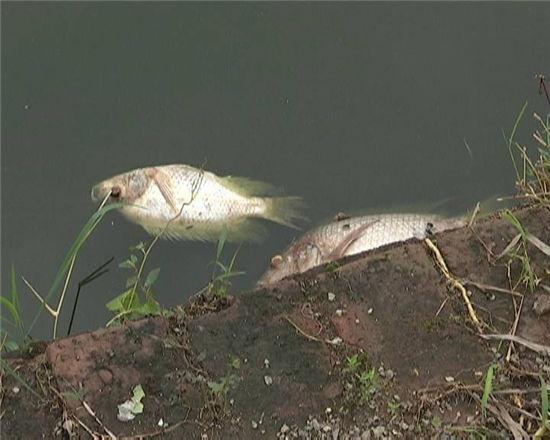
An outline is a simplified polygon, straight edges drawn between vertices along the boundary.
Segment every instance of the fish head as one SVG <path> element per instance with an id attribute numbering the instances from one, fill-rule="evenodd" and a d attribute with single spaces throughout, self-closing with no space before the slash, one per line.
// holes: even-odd
<path id="1" fill-rule="evenodd" d="M 141 168 L 127 173 L 121 174 L 105 180 L 97 184 L 92 188 L 91 195 L 92 201 L 97 202 L 101 202 L 109 195 L 109 201 L 118 202 L 133 202 L 144 194 L 148 187 L 150 178 Z"/>
<path id="2" fill-rule="evenodd" d="M 257 283 L 258 286 L 262 286 L 274 283 L 293 273 L 293 267 L 292 256 L 287 254 L 283 255 L 278 254 L 272 257 L 268 268 L 261 277 Z"/>
<path id="3" fill-rule="evenodd" d="M 298 242 L 282 255 L 276 255 L 271 259 L 269 267 L 256 284 L 260 286 L 271 284 L 291 275 L 301 273 L 322 264 L 322 253 L 318 246 L 313 243 L 307 242 Z"/>

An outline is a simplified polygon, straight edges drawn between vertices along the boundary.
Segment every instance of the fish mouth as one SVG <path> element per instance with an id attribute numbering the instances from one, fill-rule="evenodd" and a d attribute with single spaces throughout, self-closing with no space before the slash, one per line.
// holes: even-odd
<path id="1" fill-rule="evenodd" d="M 100 184 L 96 184 L 92 189 L 91 192 L 91 200 L 95 203 L 101 202 L 107 196 L 110 191 L 106 191 L 104 185 Z"/>

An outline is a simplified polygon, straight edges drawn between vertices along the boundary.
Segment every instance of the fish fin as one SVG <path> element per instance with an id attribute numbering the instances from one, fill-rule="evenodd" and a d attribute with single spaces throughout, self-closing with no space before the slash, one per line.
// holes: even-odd
<path id="1" fill-rule="evenodd" d="M 280 188 L 267 183 L 242 177 L 228 176 L 218 178 L 221 184 L 239 194 L 243 196 L 273 196 L 280 195 L 282 192 Z"/>
<path id="2" fill-rule="evenodd" d="M 342 258 L 351 245 L 361 237 L 366 230 L 378 222 L 380 220 L 375 220 L 362 225 L 355 230 L 349 233 L 328 256 L 328 261 L 331 261 Z"/>
<path id="3" fill-rule="evenodd" d="M 261 217 L 279 224 L 287 226 L 294 229 L 300 229 L 298 225 L 299 221 L 303 221 L 308 220 L 303 213 L 305 206 L 302 198 L 298 197 L 272 197 L 272 198 L 263 198 L 266 207 L 264 212 Z"/>
<path id="4" fill-rule="evenodd" d="M 172 240 L 176 240 L 218 242 L 223 227 L 227 229 L 227 236 L 226 241 L 234 243 L 247 242 L 260 243 L 267 237 L 267 230 L 258 219 L 245 219 L 230 224 L 208 227 L 204 227 L 187 224 L 177 223 L 172 223 L 166 228 L 159 226 L 142 226 L 150 234 L 155 236 L 162 233 L 161 238 Z"/>
<path id="5" fill-rule="evenodd" d="M 170 188 L 170 179 L 167 174 L 158 168 L 152 168 L 149 173 L 149 175 L 153 180 L 159 189 L 162 195 L 165 200 L 170 206 L 175 214 L 179 213 L 179 209 L 177 208 L 174 196 Z"/>

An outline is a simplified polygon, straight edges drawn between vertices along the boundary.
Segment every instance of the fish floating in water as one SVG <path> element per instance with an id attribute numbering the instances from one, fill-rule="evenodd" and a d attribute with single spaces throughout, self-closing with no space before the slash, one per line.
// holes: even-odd
<path id="1" fill-rule="evenodd" d="M 222 231 L 227 230 L 227 241 L 260 241 L 265 234 L 265 229 L 256 219 L 264 219 L 290 227 L 297 228 L 296 222 L 304 218 L 302 214 L 303 203 L 300 197 L 264 197 L 269 194 L 274 194 L 275 189 L 268 184 L 243 178 L 227 176 L 222 178 L 210 172 L 182 164 L 170 165 L 142 168 L 127 172 L 102 181 L 93 187 L 91 197 L 94 202 L 102 201 L 108 196 L 111 201 L 125 203 L 120 209 L 125 217 L 141 226 L 151 234 L 174 239 L 213 241 L 218 240 Z"/>
<path id="2" fill-rule="evenodd" d="M 264 285 L 276 282 L 290 275 L 304 272 L 314 267 L 334 261 L 343 257 L 356 254 L 395 242 L 404 241 L 415 237 L 421 239 L 432 233 L 464 226 L 467 222 L 459 218 L 446 218 L 435 215 L 411 214 L 387 214 L 350 217 L 339 214 L 332 223 L 319 227 L 307 233 L 291 244 L 289 248 L 281 255 L 277 255 L 272 258 L 269 268 L 258 281 L 258 285 Z"/>

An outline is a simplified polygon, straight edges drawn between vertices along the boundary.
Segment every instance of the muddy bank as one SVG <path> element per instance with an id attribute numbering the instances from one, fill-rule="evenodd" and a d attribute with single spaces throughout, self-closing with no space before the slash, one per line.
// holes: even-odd
<path id="1" fill-rule="evenodd" d="M 160 436 L 167 438 L 427 438 L 433 435 L 455 438 L 467 437 L 466 425 L 498 437 L 533 435 L 539 427 L 536 412 L 540 405 L 540 375 L 550 382 L 550 358 L 543 348 L 550 345 L 550 314 L 543 311 L 549 295 L 541 285 L 550 285 L 550 258 L 530 243 L 526 245 L 530 266 L 540 280 L 533 292 L 520 282 L 525 265 L 507 255 L 497 258 L 518 232 L 510 223 L 496 215 L 465 228 L 440 234 L 431 239 L 441 254 L 453 278 L 469 290 L 470 312 L 456 284 L 453 288 L 425 242 L 415 241 L 392 245 L 284 280 L 272 287 L 236 295 L 231 301 L 214 302 L 199 298 L 170 312 L 168 316 L 144 320 L 52 342 L 30 357 L 10 359 L 10 364 L 34 392 L 5 372 L 2 377 L 2 438 L 34 438 L 110 436 L 141 438 Z M 546 208 L 526 208 L 515 213 L 527 230 L 545 243 L 550 243 L 550 211 Z M 133 388 L 139 384 L 144 388 L 143 412 L 127 423 L 117 420 L 117 406 L 131 397 Z M 484 376 L 492 362 L 498 363 L 494 391 L 483 416 L 479 399 L 483 392 Z M 508 355 L 510 342 L 481 338 L 479 334 L 509 334 L 514 327 L 516 336 L 544 347 L 515 343 Z"/>

